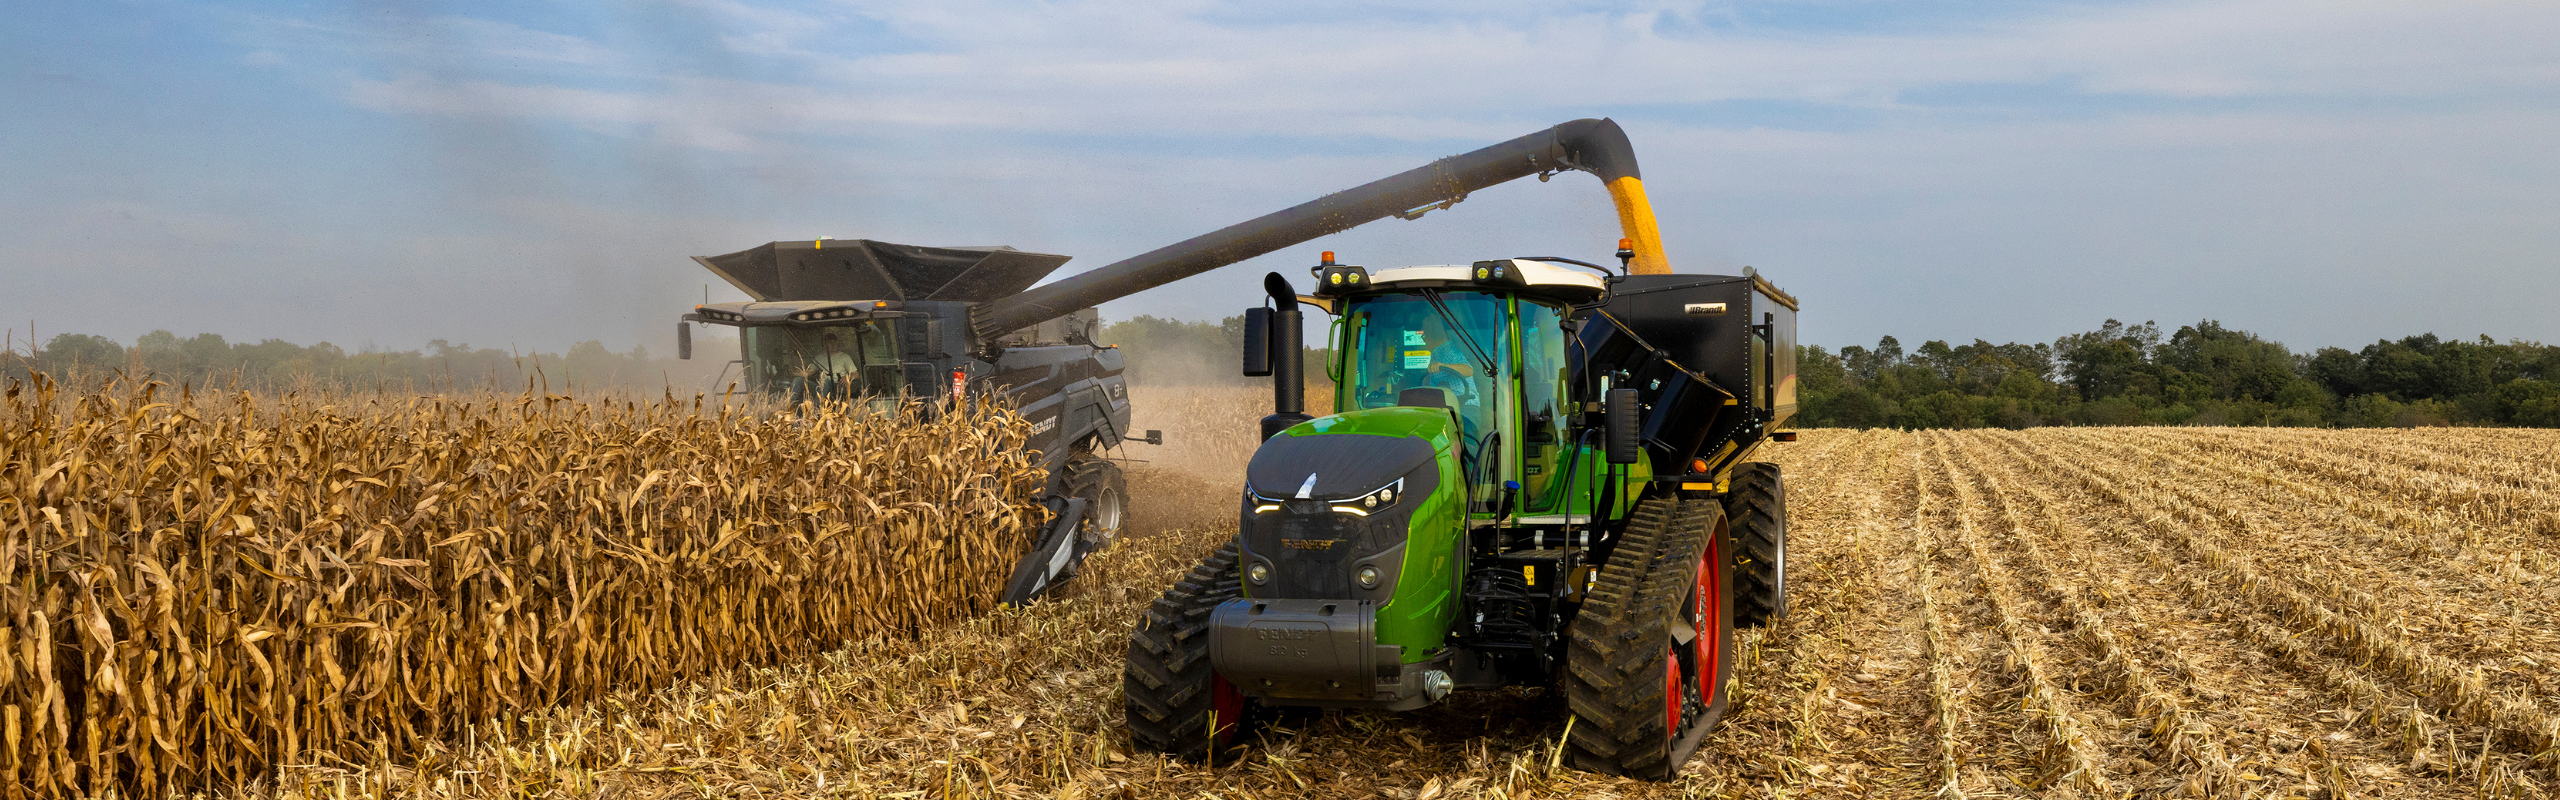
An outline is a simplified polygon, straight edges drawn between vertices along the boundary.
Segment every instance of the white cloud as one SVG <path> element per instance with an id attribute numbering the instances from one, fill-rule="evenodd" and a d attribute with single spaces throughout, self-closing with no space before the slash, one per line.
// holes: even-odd
<path id="1" fill-rule="evenodd" d="M 358 83 L 357 96 L 374 106 L 446 114 L 495 114 L 671 129 L 654 135 L 729 150 L 760 137 L 934 128 L 1071 134 L 1362 135 L 1423 140 L 1499 137 L 1568 109 L 1619 107 L 1674 110 L 1736 100 L 1776 100 L 1863 110 L 1908 109 L 1922 93 L 1994 86 L 2066 86 L 2100 103 L 2112 97 L 2302 99 L 2339 102 L 2475 98 L 2560 88 L 2560 53 L 2536 32 L 2560 30 L 2560 6 L 2253 1 L 2064 11 L 1959 30 L 1910 34 L 1658 33 L 1661 12 L 1586 13 L 1508 21 L 1357 19 L 1301 24 L 1238 24 L 1218 19 L 1231 8 L 1202 2 L 1149 6 L 1107 2 L 848 5 L 848 14 L 914 46 L 863 53 L 864 38 L 818 15 L 725 5 L 715 13 L 741 27 L 718 34 L 733 57 L 789 67 L 801 77 L 785 82 L 660 76 L 656 88 L 569 92 L 556 82 L 449 79 L 426 70 L 392 83 Z M 586 40 L 482 22 L 438 20 L 481 58 L 555 52 L 564 64 L 624 62 Z"/>

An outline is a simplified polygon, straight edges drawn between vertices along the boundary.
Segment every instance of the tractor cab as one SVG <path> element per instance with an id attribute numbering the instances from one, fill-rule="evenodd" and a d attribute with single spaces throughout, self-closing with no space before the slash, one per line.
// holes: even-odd
<path id="1" fill-rule="evenodd" d="M 1564 431 L 1576 410 L 1569 401 L 1566 348 L 1573 305 L 1597 298 L 1604 286 L 1600 275 L 1540 261 L 1510 259 L 1463 265 L 1411 266 L 1370 272 L 1357 266 L 1327 265 L 1316 268 L 1320 297 L 1331 296 L 1339 313 L 1330 372 L 1337 382 L 1336 408 L 1346 413 L 1402 407 L 1446 408 L 1455 419 L 1459 458 L 1477 503 L 1475 515 L 1500 515 L 1507 496 L 1513 513 L 1535 514 L 1557 509 L 1564 496 L 1554 491 L 1568 444 Z"/>

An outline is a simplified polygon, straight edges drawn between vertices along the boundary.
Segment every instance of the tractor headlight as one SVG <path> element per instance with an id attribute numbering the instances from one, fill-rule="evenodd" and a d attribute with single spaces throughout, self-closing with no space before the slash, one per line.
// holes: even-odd
<path id="1" fill-rule="evenodd" d="M 1397 479 L 1387 485 L 1360 497 L 1335 502 L 1331 504 L 1332 510 L 1359 516 L 1367 516 L 1371 512 L 1391 507 L 1402 487 L 1403 479 Z"/>
<path id="2" fill-rule="evenodd" d="M 1247 570 L 1247 577 L 1253 584 L 1260 585 L 1268 582 L 1270 570 L 1266 563 L 1256 562 L 1249 566 Z"/>
<path id="3" fill-rule="evenodd" d="M 1356 573 L 1356 577 L 1360 585 L 1365 589 L 1374 589 L 1378 587 L 1382 576 L 1380 571 L 1375 565 L 1368 565 L 1360 568 Z"/>

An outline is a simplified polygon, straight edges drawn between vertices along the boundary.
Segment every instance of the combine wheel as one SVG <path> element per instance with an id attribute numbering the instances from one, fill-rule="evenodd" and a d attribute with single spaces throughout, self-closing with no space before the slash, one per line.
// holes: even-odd
<path id="1" fill-rule="evenodd" d="M 1600 579 L 1570 630 L 1564 693 L 1575 719 L 1568 744 L 1577 767 L 1609 774 L 1653 780 L 1670 780 L 1720 719 L 1727 705 L 1726 680 L 1730 672 L 1733 602 L 1728 533 L 1723 507 L 1712 501 L 1679 501 L 1666 495 L 1642 502 Z"/>
<path id="2" fill-rule="evenodd" d="M 1242 730 L 1248 710 L 1247 698 L 1213 671 L 1209 656 L 1208 627 L 1211 613 L 1220 602 L 1239 596 L 1239 547 L 1232 541 L 1219 548 L 1155 601 L 1132 634 L 1124 670 L 1125 720 L 1134 745 L 1186 759 L 1197 759 L 1230 745 Z"/>
<path id="3" fill-rule="evenodd" d="M 1068 494 L 1086 500 L 1086 513 L 1079 532 L 1085 552 L 1099 551 L 1112 543 L 1126 526 L 1128 492 L 1124 476 L 1116 462 L 1090 453 L 1082 453 L 1072 456 L 1065 468 L 1068 472 L 1066 486 Z"/>
<path id="4" fill-rule="evenodd" d="M 1734 466 L 1724 507 L 1731 523 L 1734 568 L 1736 627 L 1762 627 L 1787 613 L 1785 590 L 1785 554 L 1787 526 L 1785 484 L 1778 465 L 1764 462 L 1746 462 Z"/>

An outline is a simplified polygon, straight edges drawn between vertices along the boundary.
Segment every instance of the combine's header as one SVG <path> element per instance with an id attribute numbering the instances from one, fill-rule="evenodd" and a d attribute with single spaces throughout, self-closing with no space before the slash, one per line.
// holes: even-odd
<path id="1" fill-rule="evenodd" d="M 935 247 L 898 244 L 864 239 L 820 240 L 773 242 L 725 255 L 693 257 L 697 262 L 758 302 L 802 300 L 935 300 L 979 303 L 1016 295 L 1069 260 L 1068 256 L 1027 252 L 1008 247 Z"/>

